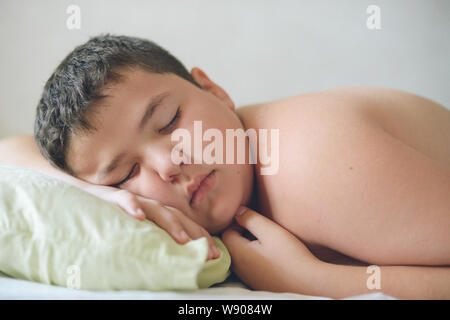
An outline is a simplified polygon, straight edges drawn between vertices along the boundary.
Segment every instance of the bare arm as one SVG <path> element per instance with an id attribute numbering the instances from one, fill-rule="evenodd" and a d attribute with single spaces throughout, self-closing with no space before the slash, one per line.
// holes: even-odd
<path id="1" fill-rule="evenodd" d="M 337 298 L 342 298 L 366 293 L 381 292 L 394 297 L 402 299 L 450 299 L 450 267 L 396 266 L 381 266 L 368 272 L 368 267 L 324 264 L 320 273 L 320 285 L 313 288 L 299 288 L 298 292 L 303 292 L 311 290 L 316 295 Z"/>
<path id="2" fill-rule="evenodd" d="M 222 238 L 229 251 L 232 258 L 232 268 L 241 280 L 255 290 L 261 290 L 279 292 L 291 292 L 309 295 L 334 298 L 338 299 L 367 293 L 380 292 L 401 299 L 450 299 L 450 266 L 433 267 L 415 266 L 381 266 L 372 270 L 365 266 L 349 266 L 326 263 L 315 257 L 301 241 L 291 233 L 273 221 L 248 208 L 244 213 L 235 217 L 237 224 L 231 226 L 223 232 Z M 245 229 L 253 235 L 255 239 L 248 239 L 244 234 Z"/>
<path id="3" fill-rule="evenodd" d="M 52 166 L 45 157 L 41 154 L 33 136 L 16 136 L 0 140 L 0 164 L 11 165 L 31 169 L 63 181 L 119 206 L 128 214 L 140 220 L 148 219 L 153 221 L 170 234 L 178 243 L 184 243 L 192 239 L 197 239 L 201 237 L 206 237 L 209 243 L 210 247 L 208 254 L 208 259 L 217 258 L 220 254 L 212 238 L 204 228 L 198 225 L 181 212 L 175 208 L 166 206 L 154 200 L 137 196 L 128 191 L 106 186 L 95 185 L 76 178 Z"/>
<path id="4" fill-rule="evenodd" d="M 68 174 L 59 169 L 52 166 L 46 158 L 41 154 L 39 149 L 33 136 L 29 135 L 24 135 L 22 136 L 15 136 L 0 140 L 0 164 L 17 166 L 19 167 L 31 169 L 60 180 L 91 193 L 103 199 L 113 202 L 116 202 L 109 199 L 113 192 L 113 188 L 91 184 Z M 135 212 L 138 208 L 132 208 L 135 204 L 126 204 L 124 210 L 129 212 L 133 216 L 143 219 L 136 214 L 132 214 L 131 210 Z"/>
<path id="5" fill-rule="evenodd" d="M 39 172 L 56 178 L 82 189 L 90 188 L 93 185 L 91 184 L 76 178 L 52 166 L 41 154 L 33 136 L 29 135 L 25 135 L 23 136 L 15 136 L 0 140 L 0 164 L 13 165 L 34 170 Z"/>

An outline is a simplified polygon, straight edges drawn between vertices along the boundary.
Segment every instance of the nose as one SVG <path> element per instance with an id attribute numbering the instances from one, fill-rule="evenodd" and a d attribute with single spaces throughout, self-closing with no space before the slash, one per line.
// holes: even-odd
<path id="1" fill-rule="evenodd" d="M 173 162 L 171 158 L 171 154 L 172 150 L 167 150 L 157 149 L 153 145 L 150 150 L 149 147 L 144 155 L 144 159 L 142 162 L 142 166 L 147 170 L 154 170 L 160 176 L 163 181 L 168 182 L 173 182 L 182 172 L 181 166 L 185 164 L 183 161 L 178 164 Z"/>
<path id="2" fill-rule="evenodd" d="M 173 182 L 180 174 L 180 170 L 176 168 L 172 168 L 174 167 L 172 166 L 165 168 L 158 170 L 158 172 L 162 180 L 166 182 Z"/>

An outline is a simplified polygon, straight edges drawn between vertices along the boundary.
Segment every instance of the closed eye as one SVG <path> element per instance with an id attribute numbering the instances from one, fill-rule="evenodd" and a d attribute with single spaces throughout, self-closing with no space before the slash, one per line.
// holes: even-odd
<path id="1" fill-rule="evenodd" d="M 132 177 L 134 172 L 137 165 L 137 162 L 132 168 L 128 175 L 124 179 L 117 183 L 110 185 L 110 186 L 118 188 L 119 187 L 127 181 Z"/>
<path id="2" fill-rule="evenodd" d="M 181 115 L 181 109 L 179 106 L 175 115 L 172 119 L 166 126 L 159 130 L 160 133 L 170 133 L 170 132 L 176 124 Z M 112 184 L 110 186 L 118 188 L 119 187 L 126 182 L 132 177 L 137 165 L 136 163 L 132 168 L 128 175 L 122 180 L 118 183 Z"/>
<path id="3" fill-rule="evenodd" d="M 175 115 L 172 119 L 166 126 L 159 130 L 160 133 L 169 133 L 173 127 L 177 122 L 177 121 L 181 115 L 181 109 L 179 106 Z"/>

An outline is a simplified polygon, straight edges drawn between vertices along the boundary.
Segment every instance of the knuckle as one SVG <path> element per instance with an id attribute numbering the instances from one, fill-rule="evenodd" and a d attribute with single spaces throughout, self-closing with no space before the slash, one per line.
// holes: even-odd
<path id="1" fill-rule="evenodd" d="M 168 215 L 165 211 L 164 213 L 162 213 L 164 216 L 165 220 L 169 223 L 173 224 L 182 225 L 179 222 L 178 218 L 174 215 L 169 213 Z"/>

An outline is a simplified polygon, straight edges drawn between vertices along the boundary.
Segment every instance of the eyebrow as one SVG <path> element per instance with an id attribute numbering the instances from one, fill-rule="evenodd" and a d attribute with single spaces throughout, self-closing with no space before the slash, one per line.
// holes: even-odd
<path id="1" fill-rule="evenodd" d="M 155 111 L 158 106 L 160 106 L 166 97 L 169 96 L 169 92 L 167 91 L 154 96 L 153 96 L 149 103 L 148 103 L 145 111 L 138 126 L 138 132 L 141 132 L 142 130 L 151 118 Z M 104 179 L 112 172 L 116 169 L 121 161 L 122 161 L 126 154 L 125 152 L 121 152 L 121 153 L 115 156 L 111 162 L 102 169 L 96 177 L 96 180 L 98 184 Z"/>

